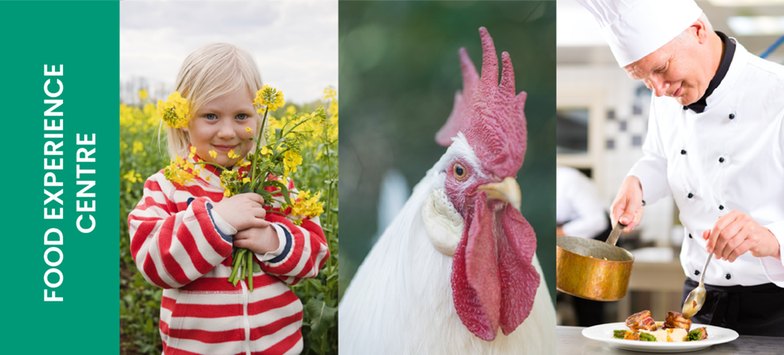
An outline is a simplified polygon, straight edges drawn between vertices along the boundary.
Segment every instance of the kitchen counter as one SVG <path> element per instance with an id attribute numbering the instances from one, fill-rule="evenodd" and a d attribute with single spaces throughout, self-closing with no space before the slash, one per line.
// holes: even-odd
<path id="1" fill-rule="evenodd" d="M 681 353 L 697 355 L 703 354 L 722 355 L 751 355 L 784 354 L 784 338 L 780 337 L 752 336 L 742 335 L 739 338 L 731 342 L 712 346 L 706 349 L 691 352 Z M 640 354 L 650 354 L 619 349 L 612 347 L 606 343 L 586 338 L 581 333 L 585 327 L 557 326 L 557 354 L 602 355 L 610 355 L 621 354 L 625 355 Z"/>

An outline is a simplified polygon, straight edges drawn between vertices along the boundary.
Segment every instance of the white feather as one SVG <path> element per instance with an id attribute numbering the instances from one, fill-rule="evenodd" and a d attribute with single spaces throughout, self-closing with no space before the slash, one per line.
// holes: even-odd
<path id="1" fill-rule="evenodd" d="M 444 186 L 444 168 L 458 155 L 479 170 L 478 160 L 463 136 L 459 134 L 445 154 L 416 186 L 401 212 L 383 234 L 367 256 L 355 275 L 340 304 L 339 337 L 339 351 L 342 355 L 389 354 L 555 354 L 555 314 L 553 305 L 542 276 L 530 316 L 511 334 L 506 337 L 499 331 L 494 341 L 488 342 L 475 337 L 461 322 L 455 310 L 452 299 L 451 280 L 452 258 L 436 250 L 429 240 L 421 214 L 422 207 L 432 190 Z M 538 261 L 535 256 L 533 262 L 538 272 L 543 275 Z"/>
<path id="2" fill-rule="evenodd" d="M 464 220 L 449 200 L 444 189 L 432 189 L 422 208 L 422 217 L 427 234 L 431 243 L 436 250 L 447 256 L 453 256 L 454 252 L 459 244 L 464 228 Z"/>

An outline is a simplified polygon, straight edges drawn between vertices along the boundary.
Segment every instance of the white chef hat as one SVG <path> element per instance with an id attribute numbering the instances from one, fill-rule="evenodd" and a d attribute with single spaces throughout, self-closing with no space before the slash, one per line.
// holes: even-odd
<path id="1" fill-rule="evenodd" d="M 624 67 L 639 60 L 660 48 L 676 37 L 696 21 L 703 12 L 693 0 L 576 0 L 583 6 L 591 12 L 599 23 L 604 37 L 611 49 L 619 65 Z"/>

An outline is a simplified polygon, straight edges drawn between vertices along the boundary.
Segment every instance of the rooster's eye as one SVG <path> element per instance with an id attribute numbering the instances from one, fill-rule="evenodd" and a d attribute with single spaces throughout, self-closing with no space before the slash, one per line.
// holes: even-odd
<path id="1" fill-rule="evenodd" d="M 463 180 L 466 176 L 467 175 L 466 170 L 460 163 L 456 163 L 453 168 L 453 172 L 455 177 L 459 180 Z"/>

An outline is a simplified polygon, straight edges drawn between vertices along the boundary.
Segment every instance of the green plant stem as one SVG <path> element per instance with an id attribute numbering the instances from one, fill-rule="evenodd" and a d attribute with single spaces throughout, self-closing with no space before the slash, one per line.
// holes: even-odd
<path id="1" fill-rule="evenodd" d="M 244 140 L 243 141 L 241 145 L 238 153 L 236 154 L 240 155 L 243 150 L 244 148 L 244 144 L 247 143 L 248 140 L 252 140 L 252 137 L 250 137 Z M 238 162 L 243 160 L 245 158 L 241 156 L 240 156 L 240 160 Z"/>
<path id="2" fill-rule="evenodd" d="M 249 287 L 249 289 L 252 293 L 253 289 L 253 266 L 252 268 L 253 262 L 253 253 L 248 251 L 247 255 L 246 270 L 247 280 Z"/>
<path id="3" fill-rule="evenodd" d="M 251 190 L 255 192 L 256 181 L 255 177 L 256 169 L 256 162 L 259 157 L 260 149 L 262 140 L 261 139 L 266 126 L 267 118 L 269 111 L 269 107 L 265 107 L 265 111 L 261 127 L 258 131 L 258 135 L 256 143 L 256 147 L 252 164 L 251 171 Z"/>
<path id="4" fill-rule="evenodd" d="M 226 168 L 218 164 L 206 161 L 202 161 L 200 162 L 194 162 L 194 164 L 199 165 L 211 165 L 217 168 L 221 169 L 225 169 Z"/>
<path id="5" fill-rule="evenodd" d="M 321 349 L 323 354 L 326 354 L 326 349 L 325 347 L 327 343 L 327 340 L 328 332 L 324 332 L 321 337 L 322 338 L 321 341 L 322 339 L 320 346 L 321 344 Z"/>
<path id="6" fill-rule="evenodd" d="M 325 292 L 324 295 L 324 301 L 327 305 L 331 305 L 331 296 L 329 292 Z M 328 258 L 326 264 L 326 270 L 331 270 L 332 266 L 332 258 Z M 331 220 L 330 222 L 329 217 L 327 217 L 327 223 L 331 230 L 332 225 Z M 330 234 L 327 240 L 328 241 L 330 240 L 332 236 L 332 232 L 326 232 Z M 331 206 L 331 202 L 329 199 L 327 204 L 329 209 Z M 331 187 L 328 189 L 331 190 Z"/>
<path id="7" fill-rule="evenodd" d="M 236 283 L 240 277 L 238 273 L 244 263 L 244 255 L 248 250 L 243 248 L 244 249 L 239 249 L 235 252 L 234 259 L 232 265 L 232 273 L 230 274 L 229 281 L 233 283 L 236 287 Z"/>
<path id="8" fill-rule="evenodd" d="M 267 213 L 271 213 L 278 214 L 285 217 L 288 216 L 284 213 L 272 210 L 268 211 L 267 212 Z"/>
<path id="9" fill-rule="evenodd" d="M 332 157 L 331 150 L 331 143 L 328 139 L 328 127 L 327 120 L 325 117 L 325 121 L 323 133 L 324 140 L 326 144 L 326 150 L 327 176 L 329 179 L 327 194 L 327 204 L 325 220 L 328 227 L 328 232 L 327 241 L 331 240 L 332 236 L 333 236 L 331 216 L 332 196 L 332 187 L 333 183 L 332 174 L 332 166 L 331 161 Z M 324 292 L 324 300 L 327 305 L 331 305 L 331 298 L 329 292 Z M 332 258 L 328 258 L 326 265 L 327 270 L 331 270 L 332 264 Z"/>
<path id="10" fill-rule="evenodd" d="M 310 119 L 302 119 L 302 120 L 298 122 L 287 131 L 280 136 L 283 137 L 293 132 L 293 130 L 304 123 Z M 308 131 L 304 131 L 302 132 L 306 132 Z"/>
<path id="11" fill-rule="evenodd" d="M 236 258 L 239 252 L 239 251 L 240 250 L 236 251 L 234 255 L 234 259 L 232 261 L 232 271 L 228 279 L 229 282 L 233 282 L 233 280 L 236 276 L 237 271 L 236 267 L 237 263 L 237 258 Z"/>

